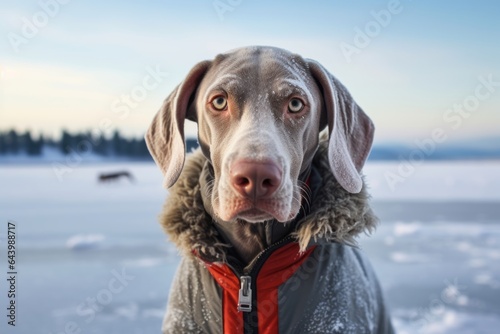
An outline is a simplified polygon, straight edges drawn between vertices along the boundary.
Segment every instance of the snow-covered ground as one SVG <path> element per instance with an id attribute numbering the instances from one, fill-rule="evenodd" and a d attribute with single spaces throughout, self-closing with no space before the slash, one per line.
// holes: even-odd
<path id="1" fill-rule="evenodd" d="M 17 291 L 17 321 L 15 329 L 6 325 L 5 315 L 1 314 L 0 333 L 78 333 L 139 333 L 158 333 L 160 326 L 171 280 L 179 259 L 176 250 L 168 243 L 156 220 L 167 192 L 161 188 L 161 175 L 152 163 L 76 164 L 66 169 L 48 164 L 32 165 L 0 165 L 0 272 L 4 278 L 7 271 L 6 242 L 7 221 L 15 221 L 17 225 Z M 498 333 L 500 319 L 500 162 L 426 163 L 405 171 L 398 163 L 368 163 L 365 170 L 373 198 L 374 207 L 382 222 L 373 236 L 361 238 L 360 244 L 371 259 L 383 285 L 398 333 Z M 135 183 L 124 180 L 115 183 L 97 184 L 98 172 L 130 170 L 135 177 Z M 7 303 L 5 278 L 0 281 L 0 309 L 6 314 Z"/>

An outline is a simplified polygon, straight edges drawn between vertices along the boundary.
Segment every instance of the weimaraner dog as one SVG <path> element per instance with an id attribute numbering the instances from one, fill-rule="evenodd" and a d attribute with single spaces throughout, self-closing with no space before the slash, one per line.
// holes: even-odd
<path id="1" fill-rule="evenodd" d="M 177 332 L 187 324 L 196 330 L 186 332 L 229 332 L 241 325 L 242 333 L 252 332 L 251 321 L 245 318 L 245 312 L 261 312 L 263 303 L 259 300 L 258 271 L 251 268 L 272 254 L 274 244 L 285 244 L 292 234 L 298 239 L 297 258 L 313 248 L 318 252 L 322 238 L 342 244 L 342 236 L 331 236 L 319 228 L 310 229 L 306 236 L 297 234 L 298 226 L 304 225 L 300 219 L 307 220 L 309 212 L 322 199 L 314 197 L 314 188 L 321 188 L 322 182 L 314 162 L 317 156 L 323 155 L 327 171 L 338 187 L 331 188 L 332 198 L 367 197 L 360 172 L 370 151 L 375 129 L 370 119 L 353 100 L 343 85 L 318 63 L 281 49 L 270 47 L 246 47 L 219 55 L 214 60 L 199 62 L 168 98 L 146 134 L 148 148 L 164 175 L 164 186 L 169 188 L 176 184 L 168 200 L 185 211 L 180 215 L 185 217 L 190 210 L 198 210 L 196 203 L 189 207 L 179 199 L 200 196 L 204 214 L 208 218 L 197 225 L 174 222 L 173 214 L 166 214 L 164 227 L 180 248 L 187 248 L 186 259 L 192 254 L 198 255 L 182 264 L 172 290 L 163 332 Z M 361 275 L 372 298 L 364 297 L 370 308 L 353 310 L 356 319 L 372 318 L 355 328 L 371 328 L 371 331 L 351 331 L 361 333 L 388 333 L 392 331 L 375 276 L 367 269 L 353 273 L 341 267 L 352 276 Z M 209 300 L 223 298 L 218 306 L 202 305 L 210 303 L 191 294 L 192 289 L 211 289 L 216 281 L 225 292 L 226 287 L 214 272 L 213 262 L 229 265 L 241 285 L 236 313 L 228 316 L 229 301 L 222 292 Z M 185 118 L 197 122 L 201 164 L 193 186 L 181 179 L 185 161 L 184 124 Z M 279 333 L 313 333 L 303 327 L 308 322 L 279 319 Z M 372 210 L 363 209 L 360 218 L 355 218 L 345 234 L 364 230 L 363 224 Z M 215 242 L 197 242 L 193 228 L 216 232 Z M 204 252 L 224 242 L 232 249 L 214 260 Z M 347 267 L 368 266 L 357 252 L 352 258 L 342 260 Z M 216 330 L 206 317 L 207 311 L 222 324 Z M 338 285 L 320 296 L 310 297 L 319 305 Z M 261 313 L 256 313 L 260 333 L 267 320 Z M 342 332 L 348 333 L 349 312 L 344 313 Z M 320 133 L 324 128 L 326 133 L 325 150 L 321 151 Z M 328 262 L 340 261 L 339 249 L 335 250 Z M 336 230 L 335 216 L 328 224 L 328 230 Z M 239 325 L 228 321 L 239 316 L 243 317 Z M 192 309 L 204 308 L 202 318 Z M 355 213 L 343 212 L 347 216 L 356 217 Z M 365 227 L 369 230 L 374 223 L 370 221 Z M 288 307 L 299 307 L 288 301 Z M 248 297 L 244 307 L 242 297 Z M 176 186 L 185 192 L 175 191 Z"/>

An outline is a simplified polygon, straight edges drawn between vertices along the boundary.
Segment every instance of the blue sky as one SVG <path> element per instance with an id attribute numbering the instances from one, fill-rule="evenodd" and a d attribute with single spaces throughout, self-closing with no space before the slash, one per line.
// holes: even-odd
<path id="1" fill-rule="evenodd" d="M 500 82 L 500 3 L 492 1 L 276 1 L 272 2 L 243 0 L 154 1 L 132 2 L 123 1 L 63 0 L 23 1 L 7 0 L 0 3 L 0 129 L 14 128 L 57 134 L 61 129 L 102 131 L 117 127 L 129 134 L 142 135 L 162 101 L 197 61 L 213 58 L 217 53 L 245 45 L 271 45 L 285 48 L 321 62 L 348 87 L 355 99 L 372 118 L 377 126 L 376 142 L 411 142 L 431 137 L 434 129 L 442 129 L 449 141 L 498 136 L 500 127 L 500 84 L 484 87 L 483 81 Z M 125 107 L 123 97 L 142 87 L 144 80 L 153 71 L 163 72 L 140 99 Z M 455 106 L 469 103 L 468 109 L 459 113 Z M 391 14 L 377 21 L 375 13 Z M 37 32 L 26 30 L 26 24 L 33 24 Z M 193 134 L 196 126 L 189 124 L 186 131 Z M 361 44 L 360 34 L 369 35 Z M 473 97 L 479 88 L 481 99 Z"/>

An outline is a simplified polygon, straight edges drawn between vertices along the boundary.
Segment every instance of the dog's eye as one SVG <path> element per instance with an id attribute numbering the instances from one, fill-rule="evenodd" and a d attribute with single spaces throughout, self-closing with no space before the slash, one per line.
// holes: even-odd
<path id="1" fill-rule="evenodd" d="M 225 109 L 227 105 L 227 101 L 226 97 L 222 96 L 219 95 L 213 99 L 211 103 L 215 110 L 221 111 Z"/>
<path id="2" fill-rule="evenodd" d="M 292 98 L 289 102 L 288 107 L 289 112 L 292 113 L 297 113 L 301 111 L 303 109 L 304 105 L 304 104 L 300 99 L 296 98 Z"/>

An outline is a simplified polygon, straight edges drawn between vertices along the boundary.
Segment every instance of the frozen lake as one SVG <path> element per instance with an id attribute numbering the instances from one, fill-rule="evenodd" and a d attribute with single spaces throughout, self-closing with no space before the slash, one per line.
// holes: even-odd
<path id="1" fill-rule="evenodd" d="M 83 333 L 158 333 L 168 295 L 169 286 L 179 259 L 176 250 L 167 241 L 156 220 L 167 192 L 161 186 L 161 173 L 150 163 L 80 165 L 68 171 L 60 178 L 50 165 L 0 165 L 0 269 L 4 278 L 7 272 L 6 243 L 7 221 L 14 221 L 17 225 L 17 298 L 17 321 L 15 329 L 7 325 L 3 313 L 0 328 L 0 333 L 73 333 L 78 328 Z M 365 168 L 375 210 L 381 219 L 381 224 L 375 234 L 361 239 L 359 243 L 371 259 L 381 281 L 399 333 L 498 333 L 500 319 L 500 162 L 462 163 L 424 163 L 411 170 L 405 170 L 397 163 L 369 163 Z M 108 184 L 97 184 L 97 173 L 124 169 L 131 171 L 136 180 L 132 183 L 125 180 Z M 6 314 L 7 300 L 7 287 L 3 278 L 0 287 L 0 308 Z"/>

